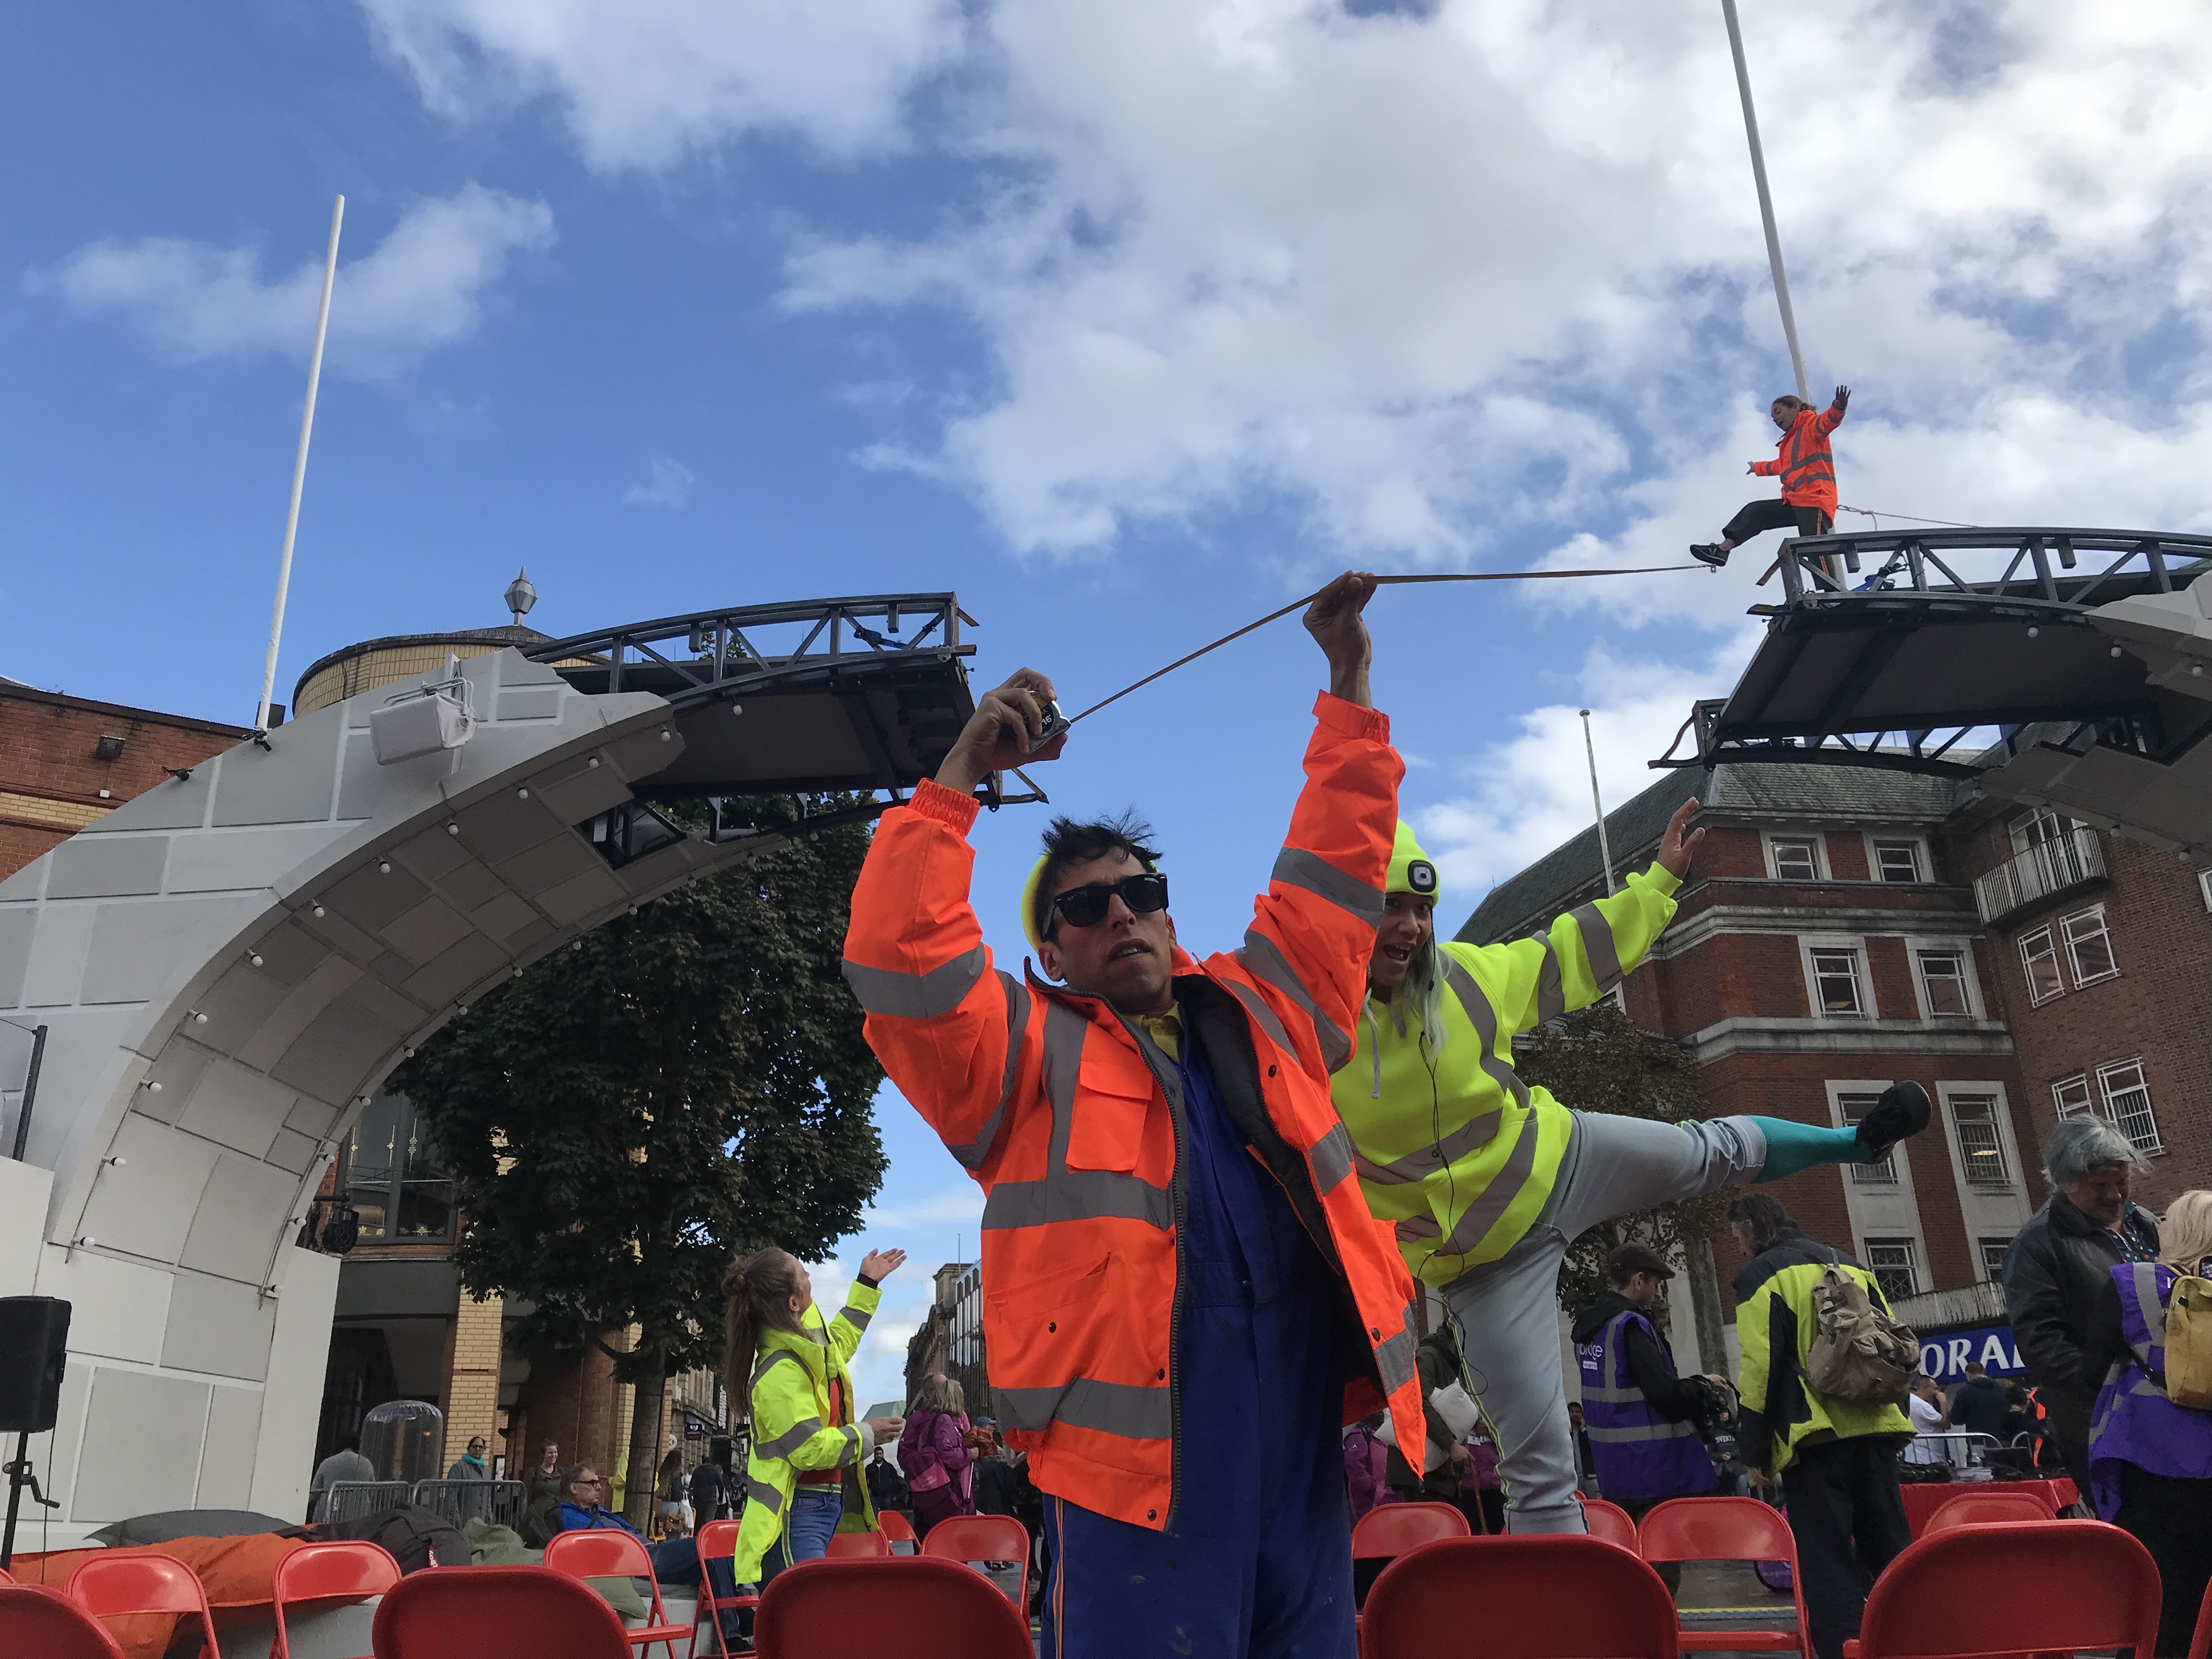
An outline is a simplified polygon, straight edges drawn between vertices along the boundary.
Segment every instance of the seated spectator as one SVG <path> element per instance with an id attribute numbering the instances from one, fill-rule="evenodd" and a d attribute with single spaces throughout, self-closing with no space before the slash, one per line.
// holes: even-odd
<path id="1" fill-rule="evenodd" d="M 617 1528 L 629 1533 L 646 1544 L 643 1534 L 622 1515 L 603 1507 L 600 1501 L 606 1482 L 589 1463 L 580 1463 L 567 1471 L 562 1498 L 551 1511 L 549 1532 Z M 700 1560 L 696 1538 L 682 1537 L 645 1545 L 657 1580 L 663 1585 L 696 1585 L 700 1577 Z"/>

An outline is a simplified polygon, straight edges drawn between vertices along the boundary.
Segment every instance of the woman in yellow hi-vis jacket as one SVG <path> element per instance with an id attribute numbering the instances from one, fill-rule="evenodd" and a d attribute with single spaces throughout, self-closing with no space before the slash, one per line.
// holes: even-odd
<path id="1" fill-rule="evenodd" d="M 878 1443 L 896 1443 L 903 1421 L 890 1417 L 859 1421 L 848 1364 L 879 1300 L 879 1281 L 904 1261 L 903 1251 L 869 1252 L 839 1314 L 827 1322 L 814 1304 L 806 1267 L 787 1252 L 770 1247 L 733 1263 L 725 1273 L 726 1380 L 750 1379 L 744 1396 L 750 1434 L 733 1570 L 737 1583 L 764 1583 L 786 1566 L 823 1557 L 836 1530 L 873 1529 L 873 1512 L 860 1472 Z"/>
<path id="2" fill-rule="evenodd" d="M 1434 938 L 1437 872 L 1401 823 L 1353 1057 L 1332 1077 L 1332 1096 L 1356 1146 L 1356 1169 L 1374 1215 L 1391 1224 L 1414 1277 L 1442 1291 L 1457 1324 L 1468 1381 L 1495 1432 L 1511 1532 L 1583 1532 L 1554 1297 L 1567 1246 L 1593 1224 L 1738 1181 L 1770 1181 L 1820 1163 L 1871 1162 L 1929 1121 L 1929 1098 L 1917 1083 L 1894 1084 L 1857 1127 L 1828 1128 L 1775 1118 L 1733 1116 L 1682 1125 L 1572 1111 L 1514 1072 L 1513 1035 L 1600 999 L 1644 959 L 1668 920 L 1703 830 L 1684 836 L 1695 799 L 1674 812 L 1650 870 L 1631 875 L 1622 892 L 1577 907 L 1540 936 L 1482 946 Z"/>

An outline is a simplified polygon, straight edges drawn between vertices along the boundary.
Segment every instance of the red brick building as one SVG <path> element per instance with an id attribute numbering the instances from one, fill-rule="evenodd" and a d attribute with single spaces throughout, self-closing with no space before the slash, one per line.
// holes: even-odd
<path id="1" fill-rule="evenodd" d="M 2094 1110 L 2128 1131 L 2152 1160 L 2140 1192 L 2154 1206 L 2212 1178 L 2212 876 L 2086 825 L 1977 799 L 1970 786 L 1881 769 L 1782 763 L 1672 773 L 1607 817 L 1618 874 L 1648 865 L 1672 811 L 1696 793 L 1707 838 L 1654 957 L 1621 988 L 1630 1017 L 1695 1054 L 1710 1109 L 1835 1125 L 1852 1121 L 1892 1080 L 1919 1080 L 1938 1105 L 1936 1123 L 1881 1165 L 1808 1170 L 1771 1188 L 1810 1234 L 1855 1252 L 1930 1330 L 2003 1321 L 1990 1281 L 2014 1232 L 2044 1199 L 2040 1147 L 2060 1112 Z M 1458 935 L 1481 943 L 1528 934 L 1605 888 L 1593 830 L 1494 888 Z M 1742 1260 L 1725 1237 L 1714 1242 L 1723 1292 Z"/>

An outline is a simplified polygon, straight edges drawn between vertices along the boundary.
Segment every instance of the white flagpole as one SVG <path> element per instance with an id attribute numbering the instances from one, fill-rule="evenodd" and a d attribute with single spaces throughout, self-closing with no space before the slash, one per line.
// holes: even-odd
<path id="1" fill-rule="evenodd" d="M 280 641 L 328 322 L 344 203 L 342 194 L 335 201 L 290 497 L 264 667 L 264 678 L 253 727 L 258 732 L 266 732 L 276 677 Z"/>
<path id="2" fill-rule="evenodd" d="M 1740 92 L 1756 190 L 1782 326 L 1791 357 L 1798 398 L 1810 404 L 1810 392 L 1789 293 L 1735 0 L 1721 0 Z"/>
<path id="3" fill-rule="evenodd" d="M 1585 708 L 1579 711 L 1583 724 L 1595 816 L 1607 895 L 1612 896 L 1618 891 L 1609 848 L 1609 841 L 1598 782 L 1590 723 L 1591 710 Z"/>

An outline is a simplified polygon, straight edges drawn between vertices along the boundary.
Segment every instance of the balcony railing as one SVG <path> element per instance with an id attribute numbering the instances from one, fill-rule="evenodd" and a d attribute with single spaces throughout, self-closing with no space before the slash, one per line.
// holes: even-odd
<path id="1" fill-rule="evenodd" d="M 1977 907 L 1984 923 L 1993 923 L 2021 909 L 2106 875 L 2098 832 L 2079 826 L 2045 841 L 1976 878 Z"/>

